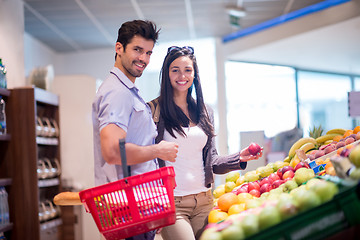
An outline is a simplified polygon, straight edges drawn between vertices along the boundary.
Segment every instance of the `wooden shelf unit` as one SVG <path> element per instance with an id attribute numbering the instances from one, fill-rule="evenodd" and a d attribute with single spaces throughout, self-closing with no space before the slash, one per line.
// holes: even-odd
<path id="1" fill-rule="evenodd" d="M 18 240 L 29 239 L 36 240 L 61 239 L 61 229 L 62 221 L 60 217 L 44 222 L 39 221 L 39 202 L 47 199 L 51 200 L 61 190 L 61 184 L 60 177 L 42 180 L 38 180 L 37 170 L 38 166 L 38 159 L 47 155 L 56 158 L 60 161 L 60 139 L 46 138 L 42 137 L 39 143 L 39 138 L 36 134 L 36 120 L 37 116 L 54 118 L 59 124 L 59 99 L 57 95 L 38 88 L 30 87 L 10 89 L 8 100 L 6 107 L 7 121 L 9 135 L 8 139 L 0 141 L 0 147 L 7 151 L 7 156 L 1 156 L 0 168 L 5 170 L 0 170 L 0 178 L 10 178 L 11 182 L 8 188 L 9 192 L 10 219 L 12 223 L 12 227 L 6 239 L 13 240 Z M 51 236 L 43 232 L 49 231 L 49 227 L 53 228 Z"/>

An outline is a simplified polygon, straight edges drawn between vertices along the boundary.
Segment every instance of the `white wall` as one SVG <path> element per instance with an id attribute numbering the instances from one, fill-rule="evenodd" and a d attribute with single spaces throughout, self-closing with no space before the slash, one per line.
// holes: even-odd
<path id="1" fill-rule="evenodd" d="M 24 26 L 23 3 L 21 0 L 0 0 L 0 58 L 2 58 L 3 62 L 7 69 L 7 74 L 8 88 L 23 86 L 25 81 L 24 74 L 24 44 L 23 40 Z"/>
<path id="2" fill-rule="evenodd" d="M 50 65 L 55 65 L 56 63 L 57 54 L 43 43 L 37 40 L 30 35 L 25 32 L 24 33 L 24 47 L 25 77 L 28 77 L 32 69 L 39 67 Z M 30 84 L 27 81 L 26 84 Z"/>
<path id="3" fill-rule="evenodd" d="M 75 187 L 75 191 L 79 191 L 88 188 L 94 187 L 94 163 L 92 125 L 91 110 L 92 101 L 95 96 L 96 90 L 96 82 L 95 78 L 85 75 L 63 75 L 61 76 L 56 76 L 53 83 L 53 91 L 59 95 L 60 103 L 60 128 L 62 171 L 61 179 L 68 181 L 63 181 L 64 184 L 69 184 Z M 77 240 L 85 239 L 88 240 L 99 240 L 99 233 L 94 221 L 89 213 L 86 213 L 84 208 L 82 208 L 81 215 L 81 224 L 75 227 L 83 228 L 80 230 L 82 238 Z"/>

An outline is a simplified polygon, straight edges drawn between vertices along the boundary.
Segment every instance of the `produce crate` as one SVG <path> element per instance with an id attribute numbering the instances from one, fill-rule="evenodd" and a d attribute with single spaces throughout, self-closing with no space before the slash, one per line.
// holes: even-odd
<path id="1" fill-rule="evenodd" d="M 247 239 L 254 240 L 262 239 L 271 240 L 287 240 L 310 239 L 314 240 L 327 238 L 333 235 L 352 227 L 360 224 L 360 198 L 359 200 L 360 186 L 359 182 L 345 185 L 339 185 L 339 193 L 330 201 L 293 217 L 258 233 Z"/>

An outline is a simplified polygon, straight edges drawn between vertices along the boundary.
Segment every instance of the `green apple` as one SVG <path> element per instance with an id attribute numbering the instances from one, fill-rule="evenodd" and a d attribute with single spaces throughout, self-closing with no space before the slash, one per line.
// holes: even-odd
<path id="1" fill-rule="evenodd" d="M 323 180 L 320 181 L 310 187 L 310 190 L 314 191 L 320 198 L 322 203 L 326 202 L 330 200 L 334 197 L 334 195 L 338 193 L 338 188 L 336 184 L 335 183 Z"/>
<path id="2" fill-rule="evenodd" d="M 268 228 L 281 222 L 281 218 L 280 214 L 278 210 L 275 206 L 269 205 L 265 207 L 264 207 L 259 214 L 259 226 L 260 230 L 262 230 Z"/>
<path id="3" fill-rule="evenodd" d="M 360 166 L 360 144 L 358 144 L 358 145 L 354 147 L 351 151 L 349 155 L 349 159 L 352 164 L 354 164 L 358 169 Z"/>
<path id="4" fill-rule="evenodd" d="M 298 208 L 300 212 L 313 208 L 321 204 L 321 200 L 319 196 L 313 191 L 309 190 L 306 190 L 306 188 L 301 188 L 303 189 L 300 189 L 293 194 L 293 197 L 297 204 Z"/>
<path id="5" fill-rule="evenodd" d="M 222 239 L 223 240 L 241 240 L 245 238 L 245 236 L 242 227 L 238 225 L 233 224 L 221 231 Z"/>
<path id="6" fill-rule="evenodd" d="M 244 232 L 246 238 L 252 235 L 257 233 L 259 230 L 259 225 L 258 216 L 255 214 L 250 214 L 246 216 L 245 216 L 241 222 L 242 228 Z"/>
<path id="7" fill-rule="evenodd" d="M 300 185 L 309 180 L 315 177 L 315 174 L 313 170 L 312 169 L 304 168 L 300 168 L 295 172 L 294 179 L 298 185 Z"/>

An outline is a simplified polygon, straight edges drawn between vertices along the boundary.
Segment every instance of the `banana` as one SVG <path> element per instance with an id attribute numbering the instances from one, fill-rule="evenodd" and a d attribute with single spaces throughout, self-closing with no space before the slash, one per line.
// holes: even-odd
<path id="1" fill-rule="evenodd" d="M 316 137 L 316 142 L 320 144 L 322 144 L 328 140 L 332 140 L 335 136 L 341 135 L 342 134 L 333 133 L 331 134 L 326 134 L 317 138 Z"/>
<path id="2" fill-rule="evenodd" d="M 295 151 L 301 147 L 305 144 L 309 142 L 313 143 L 316 147 L 317 143 L 317 142 L 314 138 L 310 137 L 305 137 L 307 138 L 302 138 L 295 142 L 292 146 L 289 151 L 289 153 L 288 155 L 291 160 L 295 155 Z"/>
<path id="3" fill-rule="evenodd" d="M 336 129 L 332 129 L 326 132 L 326 134 L 337 134 L 344 135 L 344 134 L 346 131 L 346 129 L 340 128 L 334 128 Z"/>
<path id="4" fill-rule="evenodd" d="M 304 151 L 306 153 L 311 150 L 316 149 L 316 147 L 314 143 L 312 142 L 308 142 L 304 144 L 298 149 L 300 149 Z"/>
<path id="5" fill-rule="evenodd" d="M 333 142 L 333 139 L 331 139 L 326 141 L 322 144 L 327 145 Z"/>
<path id="6" fill-rule="evenodd" d="M 290 163 L 290 159 L 288 155 L 283 161 L 284 162 Z"/>

